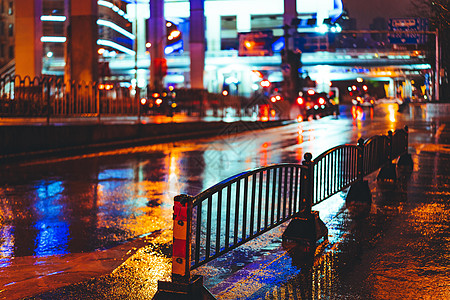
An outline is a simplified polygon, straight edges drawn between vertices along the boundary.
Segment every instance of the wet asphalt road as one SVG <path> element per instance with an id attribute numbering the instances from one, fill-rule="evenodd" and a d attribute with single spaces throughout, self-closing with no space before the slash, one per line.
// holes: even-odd
<path id="1" fill-rule="evenodd" d="M 340 195 L 329 201 L 327 207 L 319 210 L 330 231 L 329 242 L 312 265 L 295 255 L 296 251 L 282 251 L 277 233 L 263 239 L 265 255 L 286 259 L 284 266 L 289 266 L 284 281 L 271 281 L 268 267 L 260 288 L 245 297 L 237 297 L 219 285 L 221 280 L 234 273 L 241 267 L 255 260 L 254 245 L 222 262 L 222 266 L 210 266 L 217 276 L 208 278 L 206 285 L 224 299 L 246 298 L 305 299 L 313 298 L 346 299 L 401 299 L 400 295 L 413 296 L 417 286 L 421 288 L 423 296 L 432 291 L 443 297 L 449 290 L 448 281 L 449 217 L 442 219 L 449 207 L 448 157 L 449 129 L 444 120 L 426 116 L 399 114 L 393 106 L 385 105 L 374 110 L 356 114 L 354 119 L 349 112 L 336 119 L 331 117 L 273 129 L 201 140 L 125 149 L 90 155 L 7 166 L 1 172 L 2 230 L 2 267 L 5 271 L 13 259 L 18 257 L 41 256 L 51 257 L 71 253 L 87 252 L 113 246 L 153 232 L 158 234 L 143 251 L 110 275 L 81 286 L 70 287 L 55 294 L 42 295 L 42 299 L 51 299 L 56 295 L 69 299 L 82 295 L 98 299 L 104 290 L 115 299 L 121 299 L 124 294 L 137 299 L 154 292 L 154 287 L 148 288 L 147 292 L 130 291 L 136 283 L 145 286 L 138 278 L 163 278 L 167 276 L 168 256 L 170 252 L 172 197 L 181 193 L 195 194 L 225 178 L 247 169 L 278 162 L 300 162 L 305 152 L 311 152 L 315 156 L 332 147 L 408 125 L 411 129 L 410 146 L 414 152 L 415 170 L 399 190 L 376 186 L 372 179 L 374 202 L 370 208 L 351 208 L 345 206 Z M 131 273 L 134 278 L 133 284 L 129 283 Z M 427 241 L 420 240 L 425 236 L 431 239 Z M 283 277 L 277 269 L 276 277 Z M 117 292 L 111 293 L 112 285 Z M 146 273 L 141 268 L 147 265 Z"/>

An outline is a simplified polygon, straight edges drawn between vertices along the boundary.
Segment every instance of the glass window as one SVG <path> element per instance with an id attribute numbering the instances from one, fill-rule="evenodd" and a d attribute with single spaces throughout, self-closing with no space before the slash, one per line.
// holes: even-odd
<path id="1" fill-rule="evenodd" d="M 8 14 L 11 15 L 13 14 L 13 2 L 11 1 L 10 0 L 8 10 Z"/>
<path id="2" fill-rule="evenodd" d="M 8 29 L 8 36 L 11 37 L 12 37 L 14 33 L 13 30 L 14 30 L 13 26 L 14 28 L 13 24 L 9 24 Z"/>
<path id="3" fill-rule="evenodd" d="M 221 19 L 221 49 L 223 50 L 238 49 L 239 45 L 239 42 L 237 38 L 238 37 L 237 32 L 237 20 L 236 16 L 222 16 Z"/>

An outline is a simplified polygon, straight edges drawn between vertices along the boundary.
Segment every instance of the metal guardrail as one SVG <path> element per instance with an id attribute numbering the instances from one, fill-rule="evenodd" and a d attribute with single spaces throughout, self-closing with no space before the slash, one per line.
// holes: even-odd
<path id="1" fill-rule="evenodd" d="M 29 76 L 22 78 L 18 75 L 14 76 L 7 76 L 0 78 L 0 117 L 57 117 L 69 117 L 118 116 L 139 116 L 142 112 L 140 101 L 142 97 L 149 98 L 150 90 L 146 87 L 137 89 L 137 96 L 130 86 L 122 86 L 118 83 L 78 82 L 65 82 L 63 78 L 51 76 L 30 78 Z M 246 104 L 247 98 L 233 95 L 224 96 L 220 94 L 209 93 L 205 90 L 193 89 L 179 89 L 176 94 L 177 110 L 189 113 L 197 113 L 202 115 L 206 109 L 211 109 L 219 114 L 228 108 L 232 108 L 240 113 L 242 104 Z M 155 113 L 167 112 L 162 109 L 155 109 Z"/>
<path id="2" fill-rule="evenodd" d="M 302 183 L 300 174 L 305 171 L 304 166 L 292 164 L 281 164 L 257 169 L 234 176 L 218 184 L 193 198 L 192 207 L 192 231 L 193 262 L 191 269 L 198 267 L 229 251 L 288 220 L 291 216 L 305 208 L 301 200 L 300 189 Z"/>
<path id="3" fill-rule="evenodd" d="M 313 161 L 311 153 L 306 153 L 302 164 L 280 164 L 259 168 L 241 173 L 227 179 L 206 190 L 194 197 L 187 195 L 177 195 L 174 200 L 174 230 L 172 269 L 172 282 L 189 282 L 191 271 L 228 252 L 290 219 L 294 218 L 302 213 L 310 213 L 313 206 L 354 184 L 362 181 L 365 176 L 388 164 L 401 155 L 408 153 L 408 128 L 404 129 L 391 131 L 386 135 L 378 135 L 365 140 L 360 139 L 357 145 L 341 145 L 328 150 L 318 156 Z"/>
<path id="4" fill-rule="evenodd" d="M 312 199 L 311 206 L 319 203 L 340 191 L 348 187 L 361 178 L 358 175 L 358 156 L 361 149 L 354 145 L 341 145 L 328 150 L 323 153 L 313 160 L 311 177 Z"/>

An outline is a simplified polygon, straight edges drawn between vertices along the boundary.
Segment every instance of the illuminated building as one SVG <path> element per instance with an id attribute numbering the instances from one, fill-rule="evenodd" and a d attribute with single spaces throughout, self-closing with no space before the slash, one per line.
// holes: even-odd
<path id="1" fill-rule="evenodd" d="M 327 35 L 319 35 L 327 29 L 331 32 L 340 30 L 333 23 L 341 14 L 343 9 L 341 0 L 318 0 L 313 2 L 304 0 L 223 0 L 219 1 L 201 0 L 159 0 L 151 2 L 163 5 L 162 16 L 163 26 L 169 24 L 175 25 L 174 34 L 178 31 L 180 35 L 172 35 L 162 27 L 156 41 L 166 44 L 159 64 L 164 67 L 167 60 L 168 71 L 162 84 L 180 87 L 195 87 L 206 88 L 212 92 L 221 92 L 225 83 L 229 85 L 230 94 L 237 93 L 247 96 L 253 92 L 254 82 L 254 70 L 263 70 L 266 78 L 273 82 L 281 81 L 283 76 L 280 67 L 282 62 L 280 52 L 284 48 L 283 24 L 292 24 L 290 34 L 310 33 L 299 45 L 291 43 L 291 48 L 298 48 L 304 52 L 323 51 L 315 54 L 322 62 L 315 72 L 320 75 L 344 73 L 339 66 L 329 65 L 338 57 L 329 52 Z M 109 80 L 130 82 L 136 78 L 140 86 L 146 85 L 150 76 L 150 56 L 156 47 L 151 42 L 150 4 L 148 0 L 125 1 L 81 0 L 74 3 L 97 4 L 90 14 L 97 17 L 95 27 L 97 32 L 95 46 L 86 59 L 94 60 L 100 77 Z M 0 64 L 6 65 L 15 52 L 21 55 L 21 61 L 27 68 L 22 70 L 31 70 L 30 75 L 50 74 L 63 76 L 66 68 L 67 28 L 69 16 L 66 0 L 20 0 L 10 1 L 2 0 L 1 22 L 4 34 L 0 36 Z M 272 49 L 270 55 L 242 55 L 239 50 L 239 35 L 243 33 L 270 31 L 273 37 Z M 26 23 L 29 36 L 22 36 L 14 42 L 10 34 L 16 35 L 14 2 L 27 3 L 35 6 L 40 2 L 42 14 L 32 23 Z M 202 6 L 194 12 L 202 13 L 193 18 L 191 8 L 192 3 Z M 194 42 L 190 35 L 193 27 L 195 31 L 204 28 L 202 35 L 199 30 L 194 36 L 198 39 Z M 75 59 L 75 66 L 87 64 L 82 57 Z M 73 43 L 83 48 L 84 40 L 80 38 Z M 315 64 L 303 56 L 305 66 Z M 191 24 L 204 20 L 204 27 Z M 293 20 L 297 22 L 295 32 Z M 20 69 L 16 60 L 16 70 Z M 166 39 L 170 35 L 174 40 Z M 36 68 L 29 68 L 30 64 Z M 341 60 L 348 59 L 344 56 Z"/>

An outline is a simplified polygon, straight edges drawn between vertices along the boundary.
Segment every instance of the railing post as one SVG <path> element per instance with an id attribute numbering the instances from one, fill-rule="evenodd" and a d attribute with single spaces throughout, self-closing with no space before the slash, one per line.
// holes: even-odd
<path id="1" fill-rule="evenodd" d="M 367 180 L 364 180 L 364 176 L 366 175 L 364 171 L 364 164 L 365 160 L 370 158 L 364 157 L 365 148 L 364 145 L 364 139 L 360 138 L 357 144 L 357 157 L 356 159 L 357 181 L 351 185 L 347 193 L 346 198 L 346 203 L 371 203 L 372 197 L 369 185 Z M 345 164 L 352 166 L 354 162 L 346 159 Z"/>
<path id="2" fill-rule="evenodd" d="M 302 202 L 304 206 L 304 212 L 311 212 L 312 203 L 313 199 L 313 190 L 312 167 L 312 154 L 308 152 L 304 156 L 304 160 L 301 164 L 306 167 L 301 168 L 301 195 Z"/>
<path id="3" fill-rule="evenodd" d="M 413 169 L 413 161 L 411 156 L 412 155 L 408 153 L 409 137 L 408 128 L 406 125 L 404 128 L 406 135 L 405 147 L 405 151 L 399 158 L 397 162 L 397 168 L 399 171 L 399 173 L 408 173 L 412 171 Z"/>
<path id="4" fill-rule="evenodd" d="M 47 104 L 47 121 L 46 119 L 47 127 L 50 123 L 51 109 L 51 103 L 50 94 L 51 96 L 50 87 L 51 87 L 50 80 L 45 80 L 43 84 L 47 83 L 46 95 L 47 101 L 46 106 Z"/>
<path id="5" fill-rule="evenodd" d="M 100 96 L 100 92 L 99 88 L 98 83 L 95 85 L 96 99 L 96 105 L 97 113 L 98 123 L 102 122 L 101 121 L 101 111 Z"/>
<path id="6" fill-rule="evenodd" d="M 406 135 L 405 153 L 408 153 L 409 137 L 409 129 L 407 125 L 405 125 L 404 128 Z"/>
<path id="7" fill-rule="evenodd" d="M 173 228 L 173 244 L 172 267 L 172 278 L 173 282 L 183 281 L 184 282 L 188 282 L 190 278 L 190 265 L 191 249 L 190 245 L 191 235 L 192 205 L 192 201 L 193 197 L 184 194 L 182 195 L 175 196 L 174 201 Z"/>
<path id="8" fill-rule="evenodd" d="M 387 150 L 386 148 L 387 152 L 388 159 L 386 163 L 380 170 L 377 176 L 377 181 L 380 181 L 388 183 L 395 183 L 397 179 L 397 176 L 395 167 L 393 163 L 392 164 L 393 156 L 393 133 L 391 129 L 388 133 L 387 143 L 388 141 Z"/>
<path id="9" fill-rule="evenodd" d="M 313 162 L 311 153 L 305 153 L 300 174 L 301 178 L 300 179 L 301 202 L 304 206 L 299 213 L 294 215 L 291 221 L 282 235 L 283 241 L 293 241 L 302 243 L 306 243 L 305 252 L 314 251 L 316 242 L 322 238 L 327 239 L 328 235 L 328 229 L 320 218 L 318 212 L 311 210 L 313 202 L 314 193 Z"/>
<path id="10" fill-rule="evenodd" d="M 360 138 L 358 141 L 357 146 L 358 146 L 357 163 L 357 177 L 358 181 L 362 181 L 364 177 L 367 174 L 364 174 L 364 159 L 365 161 L 364 154 L 364 139 Z"/>
<path id="11" fill-rule="evenodd" d="M 388 161 L 391 162 L 392 162 L 393 157 L 392 156 L 393 150 L 392 146 L 393 147 L 392 143 L 393 139 L 393 134 L 392 130 L 389 130 L 388 135 L 388 150 L 387 148 L 388 154 Z"/>

